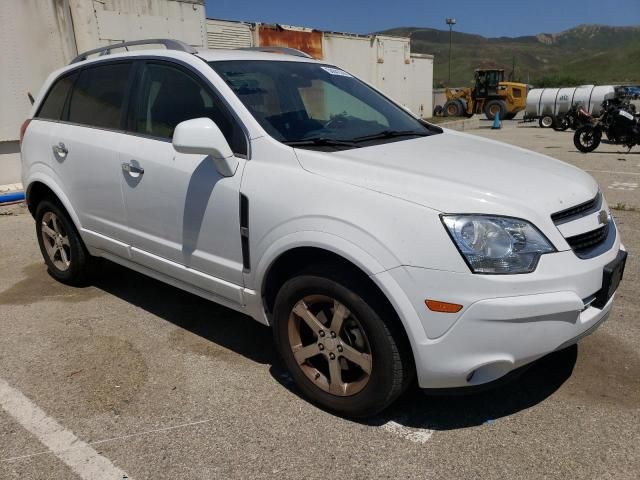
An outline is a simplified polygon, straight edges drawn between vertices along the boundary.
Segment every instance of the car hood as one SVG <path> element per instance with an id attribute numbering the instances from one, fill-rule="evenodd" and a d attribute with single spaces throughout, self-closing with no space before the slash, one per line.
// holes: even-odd
<path id="1" fill-rule="evenodd" d="M 296 148 L 296 153 L 303 168 L 312 173 L 413 202 L 441 212 L 456 213 L 484 213 L 508 215 L 521 217 L 529 213 L 546 216 L 591 199 L 597 194 L 598 186 L 592 177 L 584 171 L 558 160 L 517 147 L 467 134 L 445 130 L 442 134 L 388 143 L 374 146 L 330 153 Z"/>

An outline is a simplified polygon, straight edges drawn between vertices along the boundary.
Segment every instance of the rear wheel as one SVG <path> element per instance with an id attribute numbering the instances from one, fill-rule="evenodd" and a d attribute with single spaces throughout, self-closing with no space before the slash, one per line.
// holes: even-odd
<path id="1" fill-rule="evenodd" d="M 555 131 L 565 131 L 569 128 L 570 124 L 570 120 L 565 116 L 558 116 L 560 117 L 556 117 L 554 122 L 552 126 Z"/>
<path id="2" fill-rule="evenodd" d="M 574 144 L 579 151 L 583 153 L 588 153 L 594 151 L 599 145 L 601 141 L 602 132 L 597 128 L 591 125 L 584 125 L 576 130 L 574 137 Z"/>
<path id="3" fill-rule="evenodd" d="M 490 100 L 485 104 L 484 111 L 485 115 L 489 120 L 493 120 L 499 113 L 499 118 L 504 119 L 507 112 L 507 108 L 505 102 L 501 100 Z"/>
<path id="4" fill-rule="evenodd" d="M 277 348 L 298 387 L 312 401 L 327 409 L 346 416 L 361 417 L 374 415 L 392 403 L 406 388 L 413 377 L 413 364 L 407 340 L 397 323 L 394 312 L 372 292 L 362 286 L 362 282 L 343 276 L 315 270 L 288 280 L 277 294 L 274 311 L 274 332 Z"/>
<path id="5" fill-rule="evenodd" d="M 551 115 L 544 115 L 539 118 L 539 126 L 542 128 L 549 128 L 553 126 L 554 122 L 554 117 Z"/>
<path id="6" fill-rule="evenodd" d="M 451 117 L 458 117 L 462 115 L 464 111 L 462 104 L 457 100 L 450 100 L 445 103 L 443 108 L 443 112 L 444 116 Z"/>
<path id="7" fill-rule="evenodd" d="M 66 212 L 57 202 L 50 199 L 45 199 L 38 204 L 35 215 L 37 236 L 40 249 L 49 272 L 55 279 L 61 282 L 73 285 L 85 285 L 95 264 L 96 259 L 88 253 L 73 223 Z"/>

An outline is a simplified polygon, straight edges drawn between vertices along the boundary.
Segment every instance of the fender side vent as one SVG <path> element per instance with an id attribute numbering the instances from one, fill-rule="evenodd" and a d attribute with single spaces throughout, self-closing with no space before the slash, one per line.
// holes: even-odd
<path id="1" fill-rule="evenodd" d="M 244 271 L 249 272 L 251 267 L 250 260 L 249 233 L 249 200 L 244 194 L 240 194 L 240 227 L 241 243 L 243 267 Z"/>

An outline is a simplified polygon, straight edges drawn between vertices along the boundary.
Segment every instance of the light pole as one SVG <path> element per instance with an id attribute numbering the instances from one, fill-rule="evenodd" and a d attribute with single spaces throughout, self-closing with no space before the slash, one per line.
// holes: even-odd
<path id="1" fill-rule="evenodd" d="M 446 18 L 446 23 L 449 27 L 450 32 L 449 39 L 449 51 L 448 74 L 448 85 L 450 88 L 451 84 L 451 62 L 452 40 L 452 31 L 453 25 L 457 24 L 456 23 L 456 19 L 454 18 Z"/>

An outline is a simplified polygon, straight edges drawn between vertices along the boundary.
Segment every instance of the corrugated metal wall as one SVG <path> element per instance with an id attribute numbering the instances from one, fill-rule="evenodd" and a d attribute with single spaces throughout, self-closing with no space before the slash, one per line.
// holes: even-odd
<path id="1" fill-rule="evenodd" d="M 65 7 L 65 0 L 0 0 L 0 142 L 17 140 L 20 126 L 27 115 L 30 108 L 27 92 L 31 92 L 35 96 L 46 78 L 52 71 L 67 63 L 76 53 L 69 17 L 69 11 Z"/>
<path id="2" fill-rule="evenodd" d="M 70 6 L 73 18 L 77 46 L 79 51 L 85 51 L 101 46 L 131 40 L 150 38 L 175 38 L 195 46 L 205 46 L 207 41 L 207 30 L 205 18 L 204 0 L 101 0 L 100 2 L 88 0 L 70 0 Z"/>
<path id="3" fill-rule="evenodd" d="M 212 19 L 207 19 L 206 23 L 207 31 L 207 47 L 211 49 L 220 48 L 246 48 L 254 46 L 253 33 L 251 24 L 240 22 L 235 22 Z"/>

